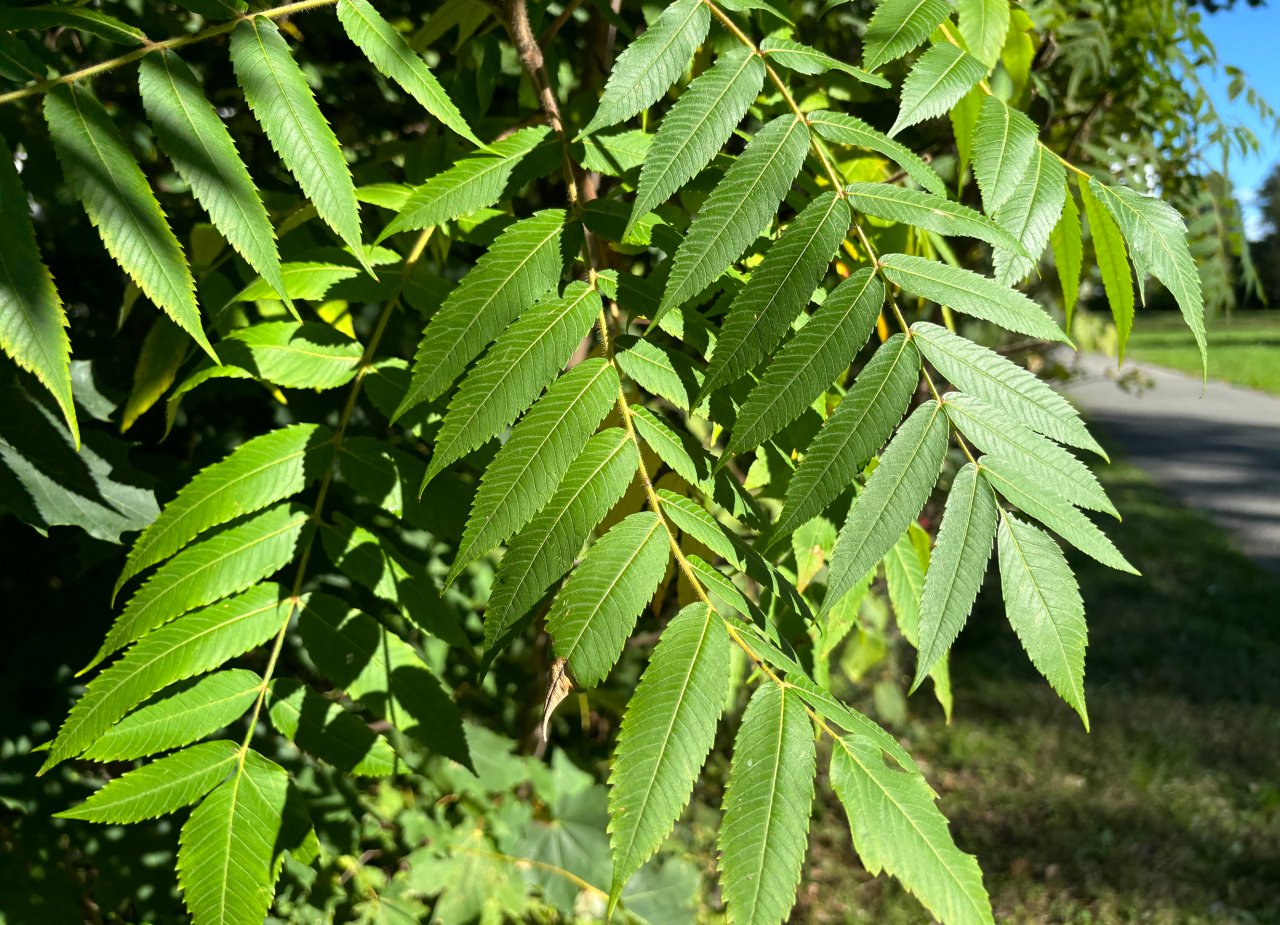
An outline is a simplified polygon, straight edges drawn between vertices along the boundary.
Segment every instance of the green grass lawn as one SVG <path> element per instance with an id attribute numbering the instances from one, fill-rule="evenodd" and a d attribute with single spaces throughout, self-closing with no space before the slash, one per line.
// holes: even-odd
<path id="1" fill-rule="evenodd" d="M 1230 319 L 1215 319 L 1208 323 L 1210 377 L 1280 395 L 1280 310 L 1236 312 Z M 1198 375 L 1200 371 L 1200 359 L 1193 336 L 1177 313 L 1151 313 L 1139 314 L 1127 351 L 1129 357 Z"/>
<path id="2" fill-rule="evenodd" d="M 901 733 L 935 787 L 961 847 L 979 857 L 999 922 L 1035 925 L 1150 923 L 1154 925 L 1251 925 L 1280 922 L 1280 624 L 1277 618 L 1280 582 L 1232 550 L 1218 530 L 1200 515 L 1177 505 L 1133 467 L 1115 463 L 1100 473 L 1125 522 L 1107 527 L 1120 548 L 1145 573 L 1143 578 L 1121 575 L 1074 556 L 1088 610 L 1087 698 L 1093 729 L 1091 735 L 1031 668 L 1003 618 L 997 583 L 989 573 L 983 596 L 952 657 L 956 712 L 950 728 L 943 723 L 927 692 L 912 697 L 913 722 Z M 931 920 L 919 905 L 888 877 L 870 878 L 855 860 L 841 811 L 829 798 L 814 816 L 814 840 L 795 922 L 924 925 Z"/>

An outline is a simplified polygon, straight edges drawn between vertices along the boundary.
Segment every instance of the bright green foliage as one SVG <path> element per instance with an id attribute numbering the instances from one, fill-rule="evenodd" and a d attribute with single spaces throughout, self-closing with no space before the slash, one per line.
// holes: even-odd
<path id="1" fill-rule="evenodd" d="M 611 71 L 595 115 L 582 134 L 587 134 L 629 119 L 659 99 L 683 73 L 694 53 L 707 34 L 710 23 L 710 13 L 702 0 L 678 0 L 665 9 L 656 22 L 622 52 Z"/>
<path id="2" fill-rule="evenodd" d="M 571 283 L 562 297 L 539 304 L 520 317 L 502 335 L 462 383 L 449 405 L 423 485 L 447 466 L 500 432 L 531 404 L 565 364 L 598 315 L 601 305 L 599 292 L 582 282 Z"/>
<path id="3" fill-rule="evenodd" d="M 1075 578 L 1058 544 L 1036 527 L 1007 514 L 1002 516 L 998 534 L 998 559 L 1006 611 L 1009 620 L 1033 663 L 1069 705 L 1079 713 L 1087 731 L 1089 725 L 1084 692 L 1084 652 L 1087 640 L 1084 607 Z"/>
<path id="4" fill-rule="evenodd" d="M 743 567 L 742 556 L 734 542 L 712 515 L 692 499 L 665 489 L 659 489 L 658 494 L 661 499 L 663 513 L 680 531 L 693 538 L 724 558 L 728 562 L 739 568 Z"/>
<path id="5" fill-rule="evenodd" d="M 475 498 L 465 532 L 449 577 L 450 581 L 471 562 L 511 536 L 528 522 L 554 493 L 562 477 L 617 398 L 619 385 L 615 369 L 600 358 L 586 361 L 557 380 L 521 420 L 485 472 Z"/>
<path id="6" fill-rule="evenodd" d="M 949 393 L 944 396 L 944 407 L 952 423 L 961 434 L 982 452 L 1019 460 L 1024 467 L 1036 473 L 1037 477 L 1075 505 L 1120 516 L 1091 471 L 1068 451 L 1021 424 L 1010 414 L 980 398 L 962 393 Z"/>
<path id="7" fill-rule="evenodd" d="M 763 262 L 731 304 L 711 358 L 697 404 L 712 391 L 735 381 L 752 369 L 777 346 L 808 301 L 849 227 L 850 217 L 848 204 L 832 191 L 819 196 L 796 217 L 766 254 Z"/>
<path id="8" fill-rule="evenodd" d="M 110 823 L 131 823 L 168 814 L 191 804 L 206 794 L 227 777 L 236 761 L 237 749 L 230 741 L 219 740 L 194 745 L 134 770 L 112 781 L 76 808 L 57 814 L 63 817 Z"/>
<path id="9" fill-rule="evenodd" d="M 920 358 L 911 340 L 900 334 L 892 337 L 881 346 L 810 445 L 788 486 L 782 513 L 774 528 L 773 539 L 781 538 L 819 513 L 852 483 L 853 478 L 888 438 L 901 419 L 919 380 Z"/>
<path id="10" fill-rule="evenodd" d="M 913 179 L 931 193 L 945 197 L 945 185 L 935 170 L 905 146 L 872 128 L 860 119 L 843 113 L 822 111 L 807 114 L 808 122 L 815 132 L 826 140 L 839 144 L 865 148 L 889 157 Z"/>
<path id="11" fill-rule="evenodd" d="M 698 773 L 713 743 L 715 730 L 727 697 L 729 673 L 729 637 L 721 617 L 704 604 L 694 603 L 680 611 L 667 625 L 633 696 L 619 732 L 613 767 L 610 776 L 610 840 L 614 864 L 609 906 L 615 905 L 628 879 L 654 854 L 687 804 Z"/>
<path id="12" fill-rule="evenodd" d="M 978 60 L 952 44 L 942 43 L 932 47 L 920 57 L 903 83 L 900 109 L 897 118 L 888 133 L 891 137 L 907 127 L 945 114 L 985 76 L 986 68 Z"/>
<path id="13" fill-rule="evenodd" d="M 396 418 L 423 401 L 433 400 L 443 394 L 472 359 L 523 311 L 555 287 L 559 279 L 561 262 L 559 241 L 565 214 L 559 210 L 545 210 L 506 229 L 436 312 L 427 328 L 414 360 L 412 383 L 396 411 Z"/>
<path id="14" fill-rule="evenodd" d="M 367 0 L 339 0 L 337 14 L 349 36 L 361 49 L 377 69 L 395 81 L 430 113 L 459 135 L 478 146 L 483 146 L 423 60 Z"/>
<path id="15" fill-rule="evenodd" d="M 1037 129 L 1030 119 L 1018 110 L 1010 107 L 994 96 L 988 96 L 983 101 L 973 137 L 973 171 L 981 192 L 984 208 L 993 217 L 1001 206 L 1018 192 L 1022 181 L 1037 154 Z"/>
<path id="16" fill-rule="evenodd" d="M 884 302 L 884 286 L 870 269 L 859 271 L 836 287 L 800 331 L 790 338 L 771 360 L 765 372 L 737 416 L 726 453 L 730 456 L 762 444 L 803 412 L 848 365 L 867 339 Z"/>
<path id="17" fill-rule="evenodd" d="M 747 708 L 734 744 L 733 759 L 724 798 L 724 816 L 719 835 L 725 901 L 730 922 L 736 925 L 775 925 L 786 920 L 794 903 L 806 849 L 816 761 L 813 728 L 799 697 L 772 684 L 758 688 Z"/>
<path id="18" fill-rule="evenodd" d="M 883 564 L 886 588 L 898 628 L 908 643 L 918 650 L 920 646 L 920 614 L 926 572 L 931 555 L 930 537 L 917 523 L 911 525 L 884 557 Z M 933 682 L 935 696 L 942 708 L 948 724 L 951 719 L 954 707 L 951 689 L 948 657 L 944 655 L 934 666 L 929 675 Z"/>
<path id="19" fill-rule="evenodd" d="M 109 631 L 103 645 L 88 667 L 92 667 L 119 649 L 141 638 L 144 634 L 186 612 L 248 588 L 277 571 L 290 561 L 304 525 L 309 519 L 309 511 L 304 506 L 280 504 L 187 548 L 155 572 L 131 597 Z"/>
<path id="20" fill-rule="evenodd" d="M 558 577 L 566 574 L 591 531 L 619 499 L 636 474 L 639 458 L 635 443 L 623 430 L 609 429 L 592 437 L 566 472 L 555 494 L 529 525 L 513 540 L 503 561 L 485 613 L 485 646 L 491 650 L 505 642 L 515 627 Z"/>
<path id="21" fill-rule="evenodd" d="M 1052 251 L 1061 286 L 1064 311 L 1066 315 L 1065 328 L 1069 334 L 1074 309 L 1078 300 L 1083 262 L 1082 230 L 1079 211 L 1069 187 L 1065 187 L 1062 214 L 1050 237 Z"/>
<path id="22" fill-rule="evenodd" d="M 944 512 L 936 546 L 931 556 L 920 604 L 919 639 L 919 655 L 913 688 L 918 686 L 931 671 L 958 636 L 974 604 L 985 573 L 996 530 L 997 507 L 994 495 L 985 481 L 979 477 L 977 467 L 972 462 L 960 470 L 953 483 Z"/>
<path id="23" fill-rule="evenodd" d="M 202 738 L 228 725 L 245 713 L 259 696 L 263 680 L 254 672 L 242 669 L 229 669 L 207 675 L 188 685 L 182 685 L 128 714 L 84 751 L 83 758 L 96 761 L 113 761 L 133 759 L 183 746 Z"/>
<path id="24" fill-rule="evenodd" d="M 833 70 L 837 70 L 850 75 L 863 82 L 883 88 L 889 88 L 889 83 L 880 77 L 841 61 L 809 46 L 774 36 L 769 36 L 759 46 L 762 53 L 772 60 L 784 67 L 797 73 L 813 76 L 821 75 Z"/>
<path id="25" fill-rule="evenodd" d="M 672 351 L 649 340 L 629 337 L 616 342 L 615 360 L 619 369 L 648 392 L 660 396 L 684 411 L 705 412 L 705 405 L 694 406 L 693 400 L 705 380 L 705 373 L 688 355 Z"/>
<path id="26" fill-rule="evenodd" d="M 244 443 L 223 460 L 206 468 L 190 481 L 136 540 L 116 585 L 116 593 L 134 575 L 177 552 L 205 530 L 294 496 L 330 465 L 333 451 L 331 430 L 321 425 L 298 424 L 265 434 Z"/>
<path id="27" fill-rule="evenodd" d="M 273 683 L 269 705 L 269 716 L 276 729 L 300 748 L 347 773 L 359 776 L 382 776 L 393 773 L 397 766 L 397 757 L 391 745 L 357 716 L 339 704 L 328 700 L 306 685 L 292 680 L 282 679 Z"/>
<path id="28" fill-rule="evenodd" d="M 652 512 L 636 512 L 618 523 L 592 546 L 583 561 L 569 577 L 545 618 L 558 657 L 565 659 L 576 682 L 585 687 L 593 687 L 602 681 L 616 662 L 643 606 L 653 595 L 666 570 L 669 557 L 668 535 L 659 516 Z"/>
<path id="29" fill-rule="evenodd" d="M 1104 456 L 1102 449 L 1088 433 L 1074 408 L 1060 395 L 1030 373 L 994 352 L 927 322 L 916 322 L 911 328 L 914 342 L 926 359 L 947 379 L 965 391 L 984 399 L 1009 413 L 1026 426 L 1040 433 L 1069 445 L 1092 450 Z"/>
<path id="30" fill-rule="evenodd" d="M 997 456 L 984 456 L 979 461 L 984 475 L 997 492 L 1028 515 L 1040 521 L 1082 552 L 1110 567 L 1133 574 L 1139 574 L 1105 535 L 1088 518 L 1057 493 L 1053 487 L 1042 484 L 1034 473 L 1034 469 L 1015 459 L 1007 459 Z"/>
<path id="31" fill-rule="evenodd" d="M 1207 347 L 1204 323 L 1204 310 L 1200 279 L 1186 240 L 1186 227 L 1181 217 L 1167 204 L 1124 187 L 1103 185 L 1090 179 L 1090 191 L 1111 213 L 1123 234 L 1138 277 L 1141 294 L 1143 280 L 1149 273 L 1165 285 L 1175 298 L 1200 350 L 1204 375 L 1207 380 Z"/>
<path id="32" fill-rule="evenodd" d="M 1001 283 L 1012 284 L 1030 274 L 1047 245 L 1061 214 L 1066 186 L 1065 169 L 1057 158 L 1037 144 L 1029 164 L 1014 192 L 992 213 L 995 220 L 1018 238 L 1029 258 L 998 249 L 995 254 L 996 277 Z"/>
<path id="33" fill-rule="evenodd" d="M 275 634 L 288 618 L 293 605 L 283 600 L 280 587 L 263 583 L 235 597 L 187 615 L 146 636 L 89 684 L 83 697 L 75 704 L 57 735 L 41 773 L 67 758 L 80 754 L 132 708 L 167 685 L 203 673 L 256 646 Z"/>
<path id="34" fill-rule="evenodd" d="M 234 775 L 211 793 L 193 812 L 182 829 L 177 869 L 185 901 L 196 922 L 223 924 L 255 922 L 265 918 L 272 899 L 274 883 L 279 871 L 277 841 L 283 827 L 289 779 L 284 769 L 249 750 Z"/>
<path id="35" fill-rule="evenodd" d="M 1081 183 L 1079 187 L 1097 262 L 1117 330 L 1119 358 L 1123 358 L 1126 344 L 1134 323 L 1134 300 L 1132 274 L 1129 267 L 1124 237 L 1111 214 L 1095 197 L 1090 184 Z"/>
<path id="36" fill-rule="evenodd" d="M 690 299 L 718 277 L 756 238 L 776 214 L 777 208 L 800 169 L 809 143 L 808 130 L 804 122 L 794 116 L 780 116 L 761 129 L 729 169 L 699 211 L 675 256 L 655 322 L 668 311 Z"/>
<path id="37" fill-rule="evenodd" d="M 873 568 L 922 509 L 937 479 L 947 447 L 947 429 L 945 416 L 938 402 L 930 401 L 920 406 L 912 413 L 886 449 L 853 506 L 840 534 L 831 563 L 823 606 L 827 611 L 869 571 Z"/>
<path id="38" fill-rule="evenodd" d="M 337 141 L 278 28 L 269 21 L 257 18 L 241 22 L 231 35 L 230 56 L 246 100 L 271 143 L 323 219 L 364 263 L 359 212 L 351 175 Z"/>
<path id="39" fill-rule="evenodd" d="M 255 377 L 282 387 L 324 389 L 335 388 L 351 381 L 363 352 L 361 345 L 327 324 L 316 322 L 279 321 L 262 323 L 234 330 L 217 345 L 217 352 L 224 365 L 242 369 Z"/>
<path id="40" fill-rule="evenodd" d="M 1067 337 L 1037 304 L 1024 295 L 995 281 L 962 268 L 903 254 L 890 254 L 880 260 L 886 279 L 910 293 L 996 324 L 1009 330 L 1046 340 L 1066 341 Z"/>
<path id="41" fill-rule="evenodd" d="M 847 189 L 849 202 L 855 210 L 880 218 L 909 224 L 944 235 L 973 237 L 999 247 L 1004 247 L 1021 252 L 1021 244 L 1006 231 L 981 214 L 965 206 L 925 192 L 881 183 L 853 183 Z"/>
<path id="42" fill-rule="evenodd" d="M 955 847 L 945 819 L 935 806 L 936 795 L 918 771 L 906 772 L 888 767 L 877 744 L 852 736 L 838 740 L 833 750 L 830 772 L 832 786 L 847 811 L 856 849 L 864 865 L 872 874 L 885 870 L 897 877 L 939 921 L 961 925 L 989 925 L 994 921 L 976 860 Z"/>
<path id="43" fill-rule="evenodd" d="M 282 289 L 278 291 L 263 278 L 259 278 L 240 291 L 235 297 L 236 302 L 248 302 L 277 299 L 282 294 L 290 299 L 321 300 L 337 283 L 358 276 L 360 271 L 353 266 L 309 261 L 293 261 L 282 264 L 280 269 Z"/>
<path id="44" fill-rule="evenodd" d="M 0 348 L 20 366 L 32 372 L 55 398 L 78 447 L 80 438 L 72 396 L 70 372 L 70 345 L 66 331 L 67 319 L 51 275 L 41 260 L 27 202 L 11 151 L 0 136 Z"/>
<path id="45" fill-rule="evenodd" d="M 863 38 L 863 67 L 872 72 L 884 64 L 899 58 L 921 45 L 947 17 L 949 12 L 947 4 L 941 0 L 884 0 L 877 7 Z"/>
<path id="46" fill-rule="evenodd" d="M 485 154 L 463 159 L 416 188 L 401 208 L 398 215 L 378 236 L 379 242 L 398 232 L 429 228 L 494 204 L 502 195 L 517 168 L 540 149 L 555 152 L 548 143 L 548 129 L 544 127 L 528 127 L 488 146 Z"/>
<path id="47" fill-rule="evenodd" d="M 233 139 L 211 103 L 206 100 L 198 78 L 175 53 L 168 51 L 143 59 L 139 71 L 139 91 L 161 146 L 220 232 L 275 292 L 286 296 L 274 231 L 248 170 L 241 161 Z"/>
<path id="48" fill-rule="evenodd" d="M 760 58 L 744 49 L 735 49 L 719 57 L 714 65 L 694 80 L 665 116 L 644 159 L 628 230 L 641 218 L 700 172 L 722 148 L 760 91 L 765 77 L 765 68 Z"/>
<path id="49" fill-rule="evenodd" d="M 1008 0 L 958 0 L 958 28 L 970 53 L 990 68 L 998 61 L 1009 29 L 1010 11 Z"/>
<path id="50" fill-rule="evenodd" d="M 44 110 L 50 136 L 64 172 L 108 250 L 150 300 L 165 311 L 174 322 L 184 329 L 212 357 L 213 352 L 204 333 L 194 294 L 194 283 L 184 254 L 142 172 L 105 110 L 89 91 L 73 86 L 57 88 L 45 97 Z"/>

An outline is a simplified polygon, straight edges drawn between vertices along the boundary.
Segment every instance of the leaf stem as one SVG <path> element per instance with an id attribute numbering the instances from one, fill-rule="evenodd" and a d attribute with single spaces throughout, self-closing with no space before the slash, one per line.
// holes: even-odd
<path id="1" fill-rule="evenodd" d="M 43 94 L 57 87 L 88 79 L 141 59 L 154 52 L 181 48 L 231 32 L 240 22 L 261 19 L 275 19 L 321 7 L 335 5 L 339 0 L 298 0 L 291 3 L 261 11 L 249 12 L 230 20 L 187 35 L 149 43 L 117 57 L 60 76 L 39 81 L 23 88 L 0 95 L 0 105 Z"/>

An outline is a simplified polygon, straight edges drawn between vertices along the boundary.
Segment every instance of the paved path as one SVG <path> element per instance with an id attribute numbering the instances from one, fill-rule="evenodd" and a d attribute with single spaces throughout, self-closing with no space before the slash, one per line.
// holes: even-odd
<path id="1" fill-rule="evenodd" d="M 1115 360 L 1087 354 L 1076 361 L 1082 373 L 1066 390 L 1091 421 L 1102 426 L 1101 442 L 1119 450 L 1183 502 L 1207 512 L 1235 538 L 1237 547 L 1271 570 L 1280 572 L 1280 398 L 1230 385 L 1211 381 L 1203 390 L 1198 378 L 1143 363 L 1131 363 L 1155 384 L 1140 395 L 1121 389 L 1113 380 Z"/>

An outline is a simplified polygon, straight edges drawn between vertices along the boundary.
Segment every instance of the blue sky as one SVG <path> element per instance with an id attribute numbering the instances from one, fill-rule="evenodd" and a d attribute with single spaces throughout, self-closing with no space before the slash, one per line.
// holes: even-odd
<path id="1" fill-rule="evenodd" d="M 1255 9 L 1249 7 L 1241 0 L 1234 9 L 1203 16 L 1203 27 L 1217 48 L 1221 63 L 1242 68 L 1251 83 L 1276 109 L 1280 111 L 1280 0 L 1269 0 L 1269 6 Z M 1280 162 L 1280 137 L 1271 133 L 1242 99 L 1232 104 L 1227 97 L 1227 81 L 1204 74 L 1202 79 L 1214 98 L 1223 118 L 1242 122 L 1252 128 L 1261 143 L 1262 152 L 1246 158 L 1235 156 L 1230 165 L 1230 173 L 1238 195 L 1245 207 L 1247 227 L 1255 234 L 1258 224 L 1257 211 L 1250 209 L 1250 204 L 1273 165 Z"/>

